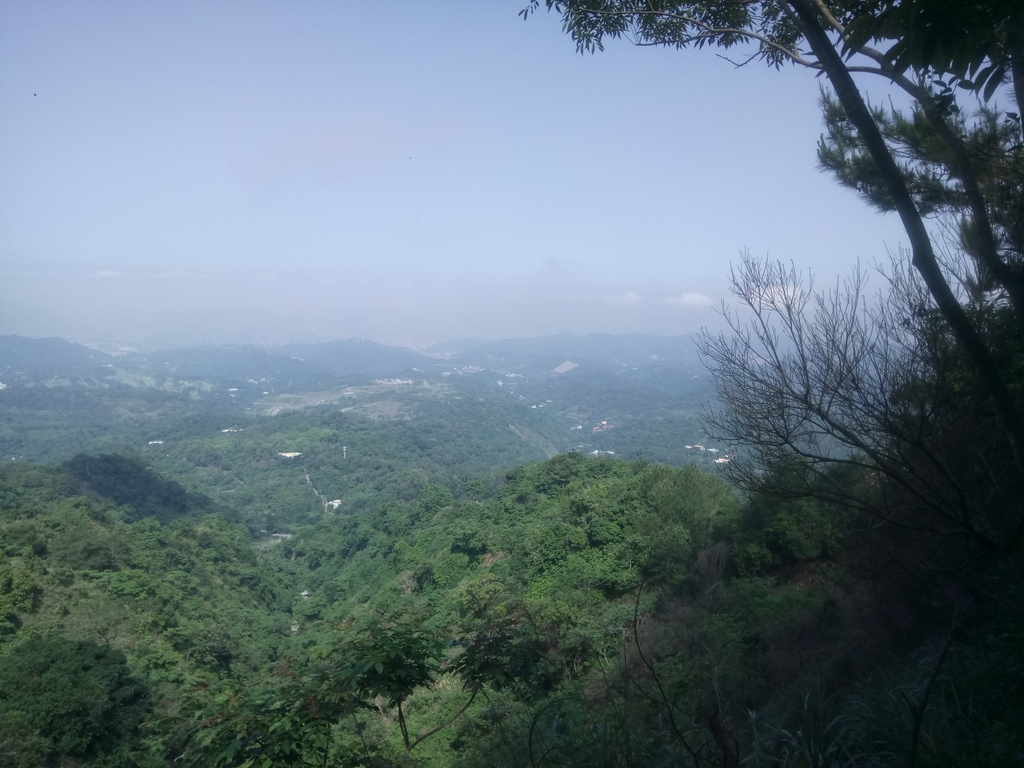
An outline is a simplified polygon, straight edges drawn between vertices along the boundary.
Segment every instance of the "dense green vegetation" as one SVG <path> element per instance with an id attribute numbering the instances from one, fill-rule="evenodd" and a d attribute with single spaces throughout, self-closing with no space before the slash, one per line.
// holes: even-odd
<path id="1" fill-rule="evenodd" d="M 247 347 L 200 348 L 115 357 L 61 341 L 0 337 L 0 365 L 0 405 L 0 455 L 36 461 L 65 459 L 79 449 L 101 450 L 112 435 L 120 435 L 124 445 L 139 446 L 141 437 L 158 440 L 168 421 L 176 420 L 187 433 L 190 424 L 204 437 L 202 420 L 225 424 L 317 405 L 333 405 L 370 418 L 415 420 L 418 416 L 437 414 L 440 405 L 453 406 L 438 415 L 463 425 L 470 440 L 480 411 L 500 410 L 510 423 L 536 434 L 524 438 L 540 456 L 576 447 L 645 454 L 655 446 L 671 464 L 685 461 L 675 437 L 693 440 L 701 435 L 694 414 L 711 394 L 706 372 L 699 366 L 692 341 L 645 336 L 622 337 L 554 337 L 537 341 L 545 354 L 530 353 L 520 344 L 457 348 L 440 359 L 361 341 L 305 346 L 308 361 Z M 619 432 L 592 433 L 592 427 L 609 419 Z M 334 357 L 339 346 L 357 360 Z M 567 361 L 576 366 L 559 374 L 554 370 Z M 485 408 L 467 409 L 482 402 Z"/>
<path id="2" fill-rule="evenodd" d="M 138 750 L 139 728 L 152 711 L 148 692 L 144 684 L 129 673 L 123 653 L 89 641 L 69 641 L 57 635 L 48 635 L 18 644 L 0 662 L 0 756 L 10 765 L 49 765 L 70 759 L 84 760 L 93 765 L 129 764 Z"/>
<path id="3" fill-rule="evenodd" d="M 214 507 L 204 498 L 193 499 L 181 486 L 120 457 L 80 457 L 58 467 L 6 466 L 0 481 L 0 627 L 5 646 L 0 675 L 21 676 L 23 665 L 47 665 L 47 653 L 87 673 L 93 667 L 73 661 L 79 656 L 93 658 L 98 682 L 81 688 L 82 705 L 61 695 L 46 716 L 65 718 L 69 732 L 93 732 L 92 720 L 102 718 L 124 738 L 109 734 L 85 743 L 76 735 L 60 740 L 38 719 L 26 731 L 23 721 L 45 704 L 33 698 L 48 691 L 25 682 L 5 689 L 5 746 L 26 765 L 36 764 L 25 756 L 35 753 L 41 765 L 64 764 L 49 752 L 68 760 L 89 758 L 105 765 L 138 765 L 151 748 L 142 744 L 141 720 L 175 713 L 186 688 L 228 674 L 255 673 L 273 658 L 275 637 L 287 637 L 288 625 L 277 604 L 287 591 L 259 563 L 247 529 L 205 512 Z M 143 719 L 138 708 L 114 723 L 107 708 L 124 706 L 128 699 L 148 702 Z M 47 752 L 37 752 L 37 739 L 47 740 Z M 129 486 L 114 485 L 117 476 L 134 482 Z M 98 470 L 90 476 L 81 471 L 87 465 Z M 102 685 L 116 686 L 101 696 Z"/>
<path id="4" fill-rule="evenodd" d="M 510 470 L 493 496 L 481 482 L 423 485 L 411 499 L 389 498 L 349 514 L 331 514 L 287 537 L 255 547 L 248 528 L 224 520 L 230 511 L 127 458 L 79 456 L 59 466 L 10 465 L 0 473 L 0 611 L 4 616 L 0 678 L 23 681 L 3 688 L 2 753 L 15 765 L 159 765 L 171 760 L 198 765 L 491 765 L 732 764 L 733 756 L 759 764 L 893 764 L 905 759 L 921 703 L 920 758 L 991 764 L 1020 756 L 1024 695 L 1019 676 L 1000 674 L 1024 662 L 1018 589 L 1000 581 L 1001 571 L 976 581 L 973 602 L 857 576 L 862 547 L 848 514 L 818 501 L 754 497 L 747 503 L 719 477 L 698 470 L 567 454 Z M 73 668 L 51 687 L 43 670 Z"/>
<path id="5" fill-rule="evenodd" d="M 696 415 L 708 386 L 706 376 L 686 373 L 687 387 L 670 386 L 695 365 L 691 343 L 642 337 L 630 344 L 614 343 L 601 355 L 595 341 L 556 338 L 542 357 L 514 348 L 502 357 L 469 349 L 440 360 L 367 342 L 338 342 L 374 373 L 352 374 L 354 362 L 330 363 L 338 345 L 306 345 L 301 351 L 319 364 L 245 347 L 206 348 L 115 358 L 55 339 L 40 342 L 5 336 L 0 349 L 13 362 L 0 371 L 0 454 L 5 460 L 62 463 L 81 453 L 134 456 L 192 491 L 205 493 L 254 531 L 285 532 L 322 518 L 326 502 L 341 501 L 328 509 L 339 515 L 367 509 L 385 500 L 410 501 L 427 484 L 440 481 L 460 494 L 465 481 L 475 479 L 494 491 L 507 468 L 575 448 L 680 465 L 707 457 L 681 447 L 704 438 Z M 559 375 L 552 370 L 567 359 L 552 350 L 584 354 L 576 368 Z M 386 368 L 416 361 L 430 370 Z"/>
<path id="6" fill-rule="evenodd" d="M 987 3 L 949 18 L 920 2 L 851 3 L 745 3 L 546 0 L 583 51 L 625 35 L 644 45 L 731 47 L 744 38 L 771 64 L 793 61 L 825 75 L 836 91 L 822 100 L 828 133 L 818 146 L 822 166 L 879 208 L 900 213 L 913 249 L 912 262 L 894 261 L 884 294 L 866 308 L 860 273 L 832 294 L 811 297 L 796 269 L 746 258 L 733 273 L 734 294 L 755 320 L 727 315 L 733 334 L 700 338 L 723 405 L 706 420 L 730 454 L 730 485 L 700 446 L 685 454 L 679 446 L 707 439 L 693 413 L 707 392 L 687 345 L 648 338 L 453 343 L 429 356 L 357 340 L 268 350 L 202 348 L 114 358 L 57 340 L 0 339 L 0 451 L 13 461 L 0 467 L 0 762 L 18 766 L 516 766 L 979 766 L 1024 764 L 1023 418 L 1024 304 L 1020 115 L 986 108 L 967 118 L 951 86 L 991 95 L 1006 78 L 1023 93 L 1020 3 Z M 884 76 L 915 100 L 912 113 L 870 108 L 849 77 L 854 70 Z M 940 261 L 925 216 L 949 235 Z"/>

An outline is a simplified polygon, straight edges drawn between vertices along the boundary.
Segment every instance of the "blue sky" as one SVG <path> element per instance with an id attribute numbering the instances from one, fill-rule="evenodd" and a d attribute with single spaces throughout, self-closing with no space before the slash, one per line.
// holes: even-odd
<path id="1" fill-rule="evenodd" d="M 458 337 L 492 338 L 570 332 L 689 333 L 716 320 L 714 309 L 726 294 L 729 265 L 743 248 L 813 268 L 827 285 L 859 259 L 871 264 L 904 239 L 897 218 L 880 216 L 816 169 L 819 82 L 808 72 L 751 65 L 738 70 L 711 51 L 666 51 L 619 44 L 598 55 L 579 56 L 554 15 L 517 18 L 525 0 L 438 2 L 70 2 L 8 0 L 0 6 L 0 332 L 130 344 L 320 340 L 358 336 L 415 346 Z"/>

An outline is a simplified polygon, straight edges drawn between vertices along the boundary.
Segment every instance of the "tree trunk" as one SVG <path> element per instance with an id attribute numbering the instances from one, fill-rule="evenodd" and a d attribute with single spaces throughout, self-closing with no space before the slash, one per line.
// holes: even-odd
<path id="1" fill-rule="evenodd" d="M 996 280 L 1007 292 L 1019 326 L 1024 327 L 1024 282 L 1016 272 L 1000 258 L 987 208 L 966 148 L 962 139 L 953 128 L 934 100 L 926 95 L 921 101 L 926 117 L 950 150 L 953 157 L 952 167 L 956 177 L 961 182 L 978 233 L 980 250 L 977 257 Z"/>
<path id="2" fill-rule="evenodd" d="M 939 265 L 921 214 L 914 203 L 900 171 L 852 78 L 849 70 L 819 22 L 817 14 L 809 0 L 786 0 L 794 12 L 805 38 L 820 63 L 848 116 L 857 129 L 877 166 L 894 201 L 911 245 L 913 265 L 921 276 L 954 337 L 969 359 L 992 402 L 1016 461 L 1020 462 L 1020 448 L 1024 443 L 1024 429 L 1015 404 L 988 348 L 953 293 Z"/>

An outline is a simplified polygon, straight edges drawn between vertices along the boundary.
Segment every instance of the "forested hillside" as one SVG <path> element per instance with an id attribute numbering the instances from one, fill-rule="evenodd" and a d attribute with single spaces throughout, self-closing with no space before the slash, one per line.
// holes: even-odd
<path id="1" fill-rule="evenodd" d="M 679 465 L 703 458 L 681 447 L 704 439 L 697 415 L 712 394 L 707 374 L 697 361 L 695 347 L 689 339 L 566 337 L 539 340 L 537 352 L 517 343 L 499 357 L 487 352 L 448 350 L 441 358 L 357 340 L 285 350 L 306 354 L 306 359 L 252 347 L 198 348 L 111 357 L 67 342 L 3 337 L 0 378 L 0 453 L 6 460 L 63 461 L 79 451 L 141 451 L 186 438 L 210 439 L 223 430 L 275 423 L 261 418 L 314 407 L 383 421 L 408 422 L 410 429 L 437 436 L 450 424 L 456 440 L 490 467 L 502 467 L 572 449 L 608 451 L 625 458 L 645 458 Z"/>
<path id="2" fill-rule="evenodd" d="M 491 368 L 437 358 L 360 341 L 302 347 L 309 361 L 251 347 L 201 348 L 114 357 L 58 341 L 8 338 L 12 362 L 0 374 L 0 454 L 6 461 L 65 462 L 79 453 L 130 455 L 194 491 L 202 491 L 256 532 L 279 533 L 319 520 L 328 510 L 341 515 L 364 510 L 384 500 L 409 501 L 428 483 L 445 483 L 458 497 L 471 479 L 494 491 L 507 468 L 570 450 L 677 464 L 712 461 L 712 455 L 684 448 L 705 438 L 696 415 L 708 388 L 707 374 L 696 374 L 693 347 L 689 340 L 663 341 L 648 355 L 641 344 L 626 345 L 635 352 L 627 367 L 620 359 L 623 345 L 600 338 L 555 338 L 542 345 L 541 359 L 520 349 L 490 362 Z M 554 370 L 568 359 L 554 351 L 588 353 L 562 373 Z M 412 360 L 430 371 L 402 368 Z M 95 355 L 97 368 L 80 368 Z"/>
<path id="3" fill-rule="evenodd" d="M 985 764 L 1010 764 L 1019 754 L 1023 703 L 1018 679 L 999 673 L 1023 663 L 1019 589 L 1010 587 L 964 617 L 953 600 L 855 576 L 862 546 L 840 510 L 816 503 L 740 498 L 726 482 L 695 467 L 677 468 L 568 454 L 508 471 L 504 486 L 487 499 L 484 485 L 470 483 L 458 501 L 446 485 L 428 484 L 415 497 L 321 520 L 292 536 L 254 547 L 247 528 L 224 521 L 224 510 L 130 461 L 80 457 L 57 467 L 8 466 L 0 476 L 2 628 L 0 750 L 12 765 L 310 764 L 553 765 L 654 764 L 719 760 L 732 754 L 795 765 L 844 751 L 892 765 L 905 753 L 915 707 L 926 695 L 933 703 L 920 725 L 929 764 L 969 753 Z M 117 475 L 131 481 L 112 492 L 106 481 Z M 44 682 L 64 668 L 62 687 Z M 956 614 L 956 641 L 947 628 Z"/>
<path id="4" fill-rule="evenodd" d="M 106 351 L 59 339 L 0 336 L 0 768 L 741 768 L 1024 767 L 1024 40 L 1024 0 L 521 0 L 517 35 L 487 24 L 495 4 L 254 4 L 182 10 L 169 4 L 7 4 L 0 33 L 3 152 L 0 320 L 6 329 L 69 333 Z M 531 329 L 699 329 L 693 337 L 634 334 L 452 341 L 418 350 L 358 338 L 284 344 L 357 332 L 425 343 L 447 333 L 516 333 Z M 556 21 L 580 54 L 611 53 L 598 68 L 547 52 L 558 31 L 521 47 L 542 16 Z M 759 62 L 771 70 L 741 86 L 678 58 L 712 48 L 745 79 Z M 846 204 L 796 167 L 816 153 L 817 167 L 851 196 Z M 159 349 L 146 338 L 262 341 Z M 891 215 L 877 229 L 864 205 Z"/>
<path id="5" fill-rule="evenodd" d="M 484 345 L 453 343 L 422 368 L 395 369 L 416 355 L 361 342 L 300 350 L 318 364 L 252 348 L 198 349 L 114 359 L 53 341 L 15 340 L 0 399 L 0 612 L 0 763 L 21 766 L 463 766 L 1012 764 L 1024 755 L 1024 625 L 1015 560 L 990 550 L 1014 503 L 1000 484 L 955 527 L 931 476 L 900 474 L 926 466 L 889 438 L 870 456 L 914 463 L 866 465 L 837 432 L 815 444 L 817 462 L 785 453 L 787 432 L 734 454 L 731 444 L 709 438 L 697 419 L 708 378 L 693 371 L 692 347 L 681 342 L 566 338 Z M 957 456 L 960 488 L 981 482 L 956 435 L 985 424 L 983 402 L 960 395 L 929 439 L 929 462 Z M 729 418 L 743 418 L 745 401 L 728 389 Z M 741 445 L 750 428 L 719 422 Z M 355 360 L 328 362 L 355 347 Z"/>

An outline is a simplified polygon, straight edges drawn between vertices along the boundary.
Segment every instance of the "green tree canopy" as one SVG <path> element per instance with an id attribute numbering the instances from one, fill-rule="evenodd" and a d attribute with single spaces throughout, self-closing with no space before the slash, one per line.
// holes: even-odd
<path id="1" fill-rule="evenodd" d="M 0 762 L 25 768 L 65 764 L 67 760 L 86 761 L 95 766 L 129 766 L 139 764 L 139 755 L 133 755 L 132 745 L 138 738 L 138 730 L 150 710 L 150 697 L 145 685 L 129 673 L 124 653 L 86 641 L 71 641 L 55 635 L 25 640 L 0 657 Z"/>

